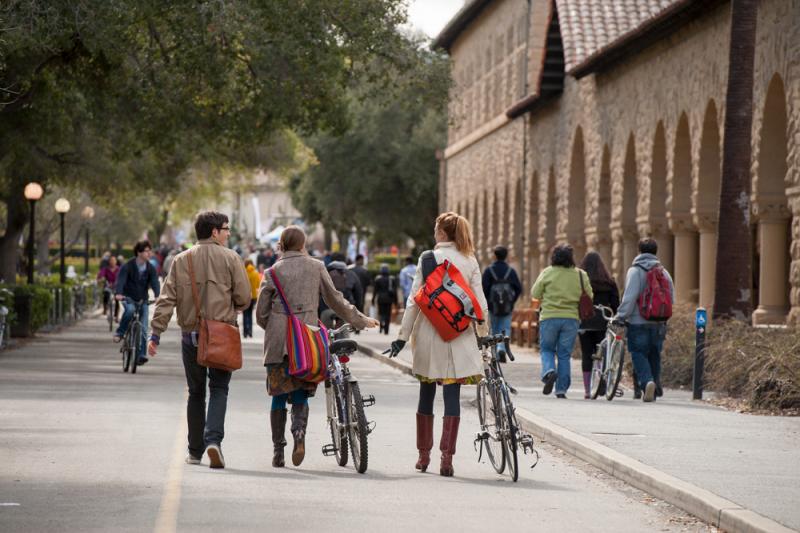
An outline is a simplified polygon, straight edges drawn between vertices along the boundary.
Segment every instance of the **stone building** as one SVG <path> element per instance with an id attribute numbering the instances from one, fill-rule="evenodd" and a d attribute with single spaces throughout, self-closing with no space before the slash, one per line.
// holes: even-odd
<path id="1" fill-rule="evenodd" d="M 433 43 L 451 54 L 454 84 L 451 95 L 449 141 L 442 157 L 441 207 L 465 213 L 475 227 L 480 259 L 487 262 L 495 243 L 506 243 L 528 285 L 548 262 L 550 248 L 559 241 L 571 242 L 579 259 L 588 248 L 598 250 L 620 283 L 643 235 L 657 238 L 661 259 L 675 279 L 678 300 L 711 307 L 713 301 L 722 144 L 730 35 L 730 2 L 713 0 L 469 0 Z M 754 323 L 765 324 L 800 323 L 800 0 L 761 0 L 759 4 L 755 66 L 752 177 L 752 228 L 754 239 Z"/>

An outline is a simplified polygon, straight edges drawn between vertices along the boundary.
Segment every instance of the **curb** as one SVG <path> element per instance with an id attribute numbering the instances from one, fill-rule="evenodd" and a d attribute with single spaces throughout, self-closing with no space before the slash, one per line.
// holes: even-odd
<path id="1" fill-rule="evenodd" d="M 673 505 L 724 531 L 748 533 L 790 533 L 796 531 L 706 490 L 667 474 L 572 431 L 562 427 L 525 409 L 517 408 L 516 413 L 522 428 L 543 440 L 625 482 Z M 386 357 L 370 347 L 359 344 L 360 353 L 412 376 L 411 368 L 407 363 Z"/>

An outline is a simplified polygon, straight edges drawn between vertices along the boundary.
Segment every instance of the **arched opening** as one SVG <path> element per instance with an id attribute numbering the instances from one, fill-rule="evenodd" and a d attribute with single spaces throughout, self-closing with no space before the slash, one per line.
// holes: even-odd
<path id="1" fill-rule="evenodd" d="M 676 301 L 686 303 L 696 303 L 698 294 L 699 267 L 698 256 L 698 235 L 691 217 L 692 163 L 690 129 L 687 115 L 683 112 L 678 120 L 673 157 L 673 171 L 672 178 L 668 183 L 668 216 L 671 230 L 674 235 L 674 270 L 672 274 L 674 278 Z"/>
<path id="2" fill-rule="evenodd" d="M 541 233 L 543 238 L 540 242 L 540 268 L 545 268 L 549 263 L 549 256 L 556 239 L 557 207 L 557 198 L 555 192 L 556 181 L 555 174 L 552 165 L 549 170 L 546 192 L 546 199 L 544 217 L 544 227 Z"/>
<path id="3" fill-rule="evenodd" d="M 659 259 L 668 272 L 673 272 L 673 237 L 668 228 L 666 214 L 667 188 L 667 171 L 666 138 L 663 124 L 660 120 L 656 128 L 653 146 L 649 196 L 649 224 L 651 232 L 651 236 L 658 241 Z"/>
<path id="4" fill-rule="evenodd" d="M 785 322 L 789 306 L 790 223 L 791 219 L 786 192 L 788 145 L 786 99 L 783 81 L 777 73 L 771 80 L 765 101 L 758 156 L 758 169 L 755 186 L 755 200 L 754 204 L 758 225 L 757 243 L 759 272 L 758 277 L 758 307 L 752 316 L 755 324 L 781 324 Z"/>
<path id="5" fill-rule="evenodd" d="M 585 242 L 585 168 L 584 145 L 582 130 L 580 126 L 576 131 L 573 143 L 568 190 L 568 205 L 566 231 L 566 238 L 573 247 L 576 261 L 580 261 L 585 253 L 586 247 Z"/>
<path id="6" fill-rule="evenodd" d="M 625 276 L 628 268 L 632 263 L 637 254 L 638 234 L 636 223 L 637 203 L 637 172 L 635 138 L 630 133 L 627 144 L 623 169 L 621 199 L 622 206 L 617 234 L 614 243 L 617 249 L 614 254 L 616 267 L 614 272 L 619 288 L 624 288 Z"/>
<path id="7" fill-rule="evenodd" d="M 611 226 L 611 154 L 608 145 L 605 145 L 603 149 L 597 194 L 596 219 L 596 251 L 599 253 L 607 267 L 610 268 L 612 263 L 612 254 L 610 224 Z"/>
<path id="8" fill-rule="evenodd" d="M 699 170 L 697 180 L 694 211 L 694 219 L 700 233 L 699 242 L 699 304 L 709 310 L 713 305 L 715 285 L 717 230 L 721 177 L 720 138 L 718 116 L 715 103 L 712 99 L 708 105 L 704 117 L 700 149 Z"/>

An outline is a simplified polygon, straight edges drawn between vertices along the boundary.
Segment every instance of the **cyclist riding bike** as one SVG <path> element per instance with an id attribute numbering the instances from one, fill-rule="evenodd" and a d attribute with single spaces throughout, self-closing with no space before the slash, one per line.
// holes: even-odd
<path id="1" fill-rule="evenodd" d="M 152 252 L 152 248 L 148 240 L 138 241 L 134 247 L 134 258 L 125 263 L 120 269 L 118 274 L 115 291 L 115 299 L 122 302 L 124 308 L 124 312 L 113 338 L 114 342 L 120 342 L 126 331 L 134 314 L 137 304 L 141 303 L 141 317 L 144 333 L 141 337 L 142 341 L 137 348 L 138 365 L 145 364 L 148 360 L 145 353 L 148 324 L 148 290 L 152 289 L 155 299 L 160 295 L 160 286 L 157 271 L 149 262 Z"/>

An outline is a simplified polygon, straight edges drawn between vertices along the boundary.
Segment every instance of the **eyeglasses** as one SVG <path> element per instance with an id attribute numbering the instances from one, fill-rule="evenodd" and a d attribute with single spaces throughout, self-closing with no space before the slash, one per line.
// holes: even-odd
<path id="1" fill-rule="evenodd" d="M 230 231 L 230 227 L 228 226 L 224 226 L 218 229 L 221 231 Z"/>

